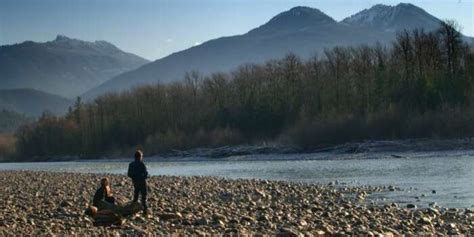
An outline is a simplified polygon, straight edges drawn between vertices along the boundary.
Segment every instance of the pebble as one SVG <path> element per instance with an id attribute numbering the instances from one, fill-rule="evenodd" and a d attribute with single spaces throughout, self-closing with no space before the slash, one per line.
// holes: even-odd
<path id="1" fill-rule="evenodd" d="M 427 208 L 418 208 L 413 204 L 407 204 L 405 209 L 394 203 L 386 203 L 381 206 L 364 201 L 374 192 L 400 191 L 396 186 L 372 187 L 368 186 L 354 187 L 344 186 L 337 182 L 326 184 L 301 184 L 278 181 L 254 180 L 232 180 L 208 177 L 190 177 L 152 176 L 147 183 L 153 188 L 149 193 L 148 204 L 153 213 L 146 217 L 141 215 L 125 219 L 122 226 L 95 227 L 91 219 L 83 214 L 103 175 L 99 174 L 82 174 L 17 171 L 0 171 L 0 236 L 22 235 L 37 236 L 52 235 L 67 236 L 80 235 L 91 236 L 114 235 L 118 236 L 155 235 L 186 235 L 207 236 L 222 235 L 247 236 L 276 236 L 378 236 L 459 235 L 470 236 L 473 228 L 473 212 L 468 209 L 441 209 L 434 204 Z M 133 188 L 129 178 L 123 175 L 108 175 L 115 198 L 127 203 L 133 192 Z"/>

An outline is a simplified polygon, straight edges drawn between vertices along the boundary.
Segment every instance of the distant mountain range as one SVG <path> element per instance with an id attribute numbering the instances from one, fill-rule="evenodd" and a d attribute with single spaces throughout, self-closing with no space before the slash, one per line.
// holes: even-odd
<path id="1" fill-rule="evenodd" d="M 43 43 L 39 43 L 28 41 L 19 44 L 0 46 L 0 89 L 12 89 L 29 88 L 39 90 L 69 98 L 77 96 L 92 88 L 97 86 L 111 78 L 124 72 L 135 69 L 147 63 L 147 60 L 132 54 L 124 52 L 119 49 L 115 46 L 105 41 L 88 42 L 69 38 L 65 36 L 58 35 L 55 40 Z"/>
<path id="2" fill-rule="evenodd" d="M 104 93 L 126 90 L 136 86 L 146 84 L 167 83 L 182 80 L 185 72 L 196 71 L 206 74 L 217 72 L 226 72 L 246 63 L 260 63 L 270 59 L 280 58 L 289 53 L 294 53 L 303 58 L 309 57 L 328 48 L 339 46 L 371 45 L 377 42 L 388 44 L 395 38 L 396 32 L 405 29 L 423 28 L 427 31 L 435 30 L 441 21 L 415 5 L 402 3 L 395 6 L 388 6 L 379 4 L 364 10 L 339 22 L 317 9 L 306 7 L 295 7 L 277 15 L 264 24 L 244 34 L 210 40 L 200 45 L 183 50 L 152 62 L 135 55 L 122 51 L 112 44 L 105 41 L 88 42 L 59 35 L 52 41 L 41 43 L 27 41 L 19 44 L 0 46 L 0 98 L 4 98 L 0 103 L 0 107 L 37 116 L 44 107 L 55 113 L 62 113 L 65 109 L 64 105 L 73 97 L 80 95 L 86 99 L 92 99 Z M 37 99 L 48 104 L 33 106 L 29 105 L 24 98 Z M 33 90 L 22 90 L 28 88 Z"/>
<path id="3" fill-rule="evenodd" d="M 13 89 L 9 90 L 0 90 L 0 110 L 14 111 L 18 113 L 23 114 L 29 117 L 38 117 L 45 111 L 58 115 L 61 115 L 66 113 L 69 106 L 72 105 L 73 101 L 59 96 L 36 90 L 32 89 Z"/>
<path id="4" fill-rule="evenodd" d="M 405 29 L 423 28 L 427 31 L 435 30 L 439 26 L 441 21 L 415 5 L 402 3 L 395 6 L 375 5 L 339 22 L 317 9 L 306 7 L 296 7 L 275 16 L 269 22 L 242 35 L 218 38 L 173 54 L 145 65 L 135 70 L 129 71 L 117 76 L 84 94 L 84 98 L 89 99 L 106 92 L 119 91 L 139 85 L 146 84 L 166 83 L 181 80 L 186 72 L 195 70 L 206 74 L 214 72 L 231 70 L 242 64 L 249 63 L 260 63 L 270 59 L 279 58 L 290 52 L 306 58 L 324 50 L 336 46 L 354 46 L 364 44 L 370 45 L 379 42 L 383 44 L 390 43 L 396 37 L 396 32 Z"/>

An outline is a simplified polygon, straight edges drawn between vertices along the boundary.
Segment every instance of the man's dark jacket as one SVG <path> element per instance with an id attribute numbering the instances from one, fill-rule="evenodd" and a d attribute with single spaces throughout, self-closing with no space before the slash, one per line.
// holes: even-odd
<path id="1" fill-rule="evenodd" d="M 128 175 L 132 180 L 134 183 L 139 182 L 144 182 L 148 177 L 148 173 L 145 164 L 141 161 L 134 161 L 129 164 L 128 173 Z"/>

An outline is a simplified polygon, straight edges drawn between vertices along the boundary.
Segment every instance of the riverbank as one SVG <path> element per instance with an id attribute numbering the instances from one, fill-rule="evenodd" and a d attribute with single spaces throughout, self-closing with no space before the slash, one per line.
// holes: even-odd
<path id="1" fill-rule="evenodd" d="M 245 144 L 241 145 L 225 146 L 210 148 L 197 148 L 186 150 L 173 150 L 168 152 L 157 154 L 147 154 L 147 159 L 158 161 L 173 159 L 192 160 L 205 160 L 220 159 L 239 156 L 272 155 L 295 154 L 350 154 L 373 153 L 382 153 L 387 156 L 401 158 L 405 157 L 404 153 L 411 152 L 431 152 L 454 151 L 474 150 L 474 138 L 445 139 L 423 138 L 413 139 L 391 140 L 371 140 L 360 142 L 353 142 L 338 144 L 330 144 L 311 149 L 305 149 L 293 146 L 275 143 L 268 144 L 252 145 Z M 112 155 L 80 156 L 74 155 L 65 156 L 25 157 L 21 158 L 15 157 L 0 159 L 0 163 L 17 162 L 61 162 L 86 160 L 119 160 L 124 159 L 129 160 L 131 155 L 120 153 Z M 128 153 L 133 154 L 134 149 L 130 149 Z"/>
<path id="2" fill-rule="evenodd" d="M 292 234 L 310 234 L 315 235 L 343 233 L 352 235 L 357 234 L 367 235 L 374 234 L 419 234 L 426 233 L 472 235 L 474 216 L 472 211 L 465 209 L 443 209 L 439 208 L 421 209 L 401 207 L 397 205 L 372 206 L 363 200 L 375 191 L 379 192 L 385 189 L 378 187 L 358 187 L 338 189 L 329 185 L 312 185 L 270 181 L 248 180 L 233 180 L 205 177 L 186 177 L 154 176 L 150 179 L 149 205 L 153 213 L 149 217 L 137 216 L 127 219 L 122 226 L 94 227 L 91 219 L 83 214 L 84 209 L 91 198 L 100 178 L 105 175 L 15 171 L 0 172 L 0 234 L 27 234 L 31 235 L 58 234 L 98 235 L 107 233 L 126 234 L 154 233 L 159 234 L 197 234 L 252 233 L 275 234 L 283 233 Z M 132 190 L 132 186 L 128 178 L 122 175 L 109 175 L 115 196 L 124 201 L 129 200 Z"/>

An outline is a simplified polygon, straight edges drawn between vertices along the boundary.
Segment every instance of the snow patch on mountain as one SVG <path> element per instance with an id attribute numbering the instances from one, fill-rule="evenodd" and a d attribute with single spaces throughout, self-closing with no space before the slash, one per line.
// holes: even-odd
<path id="1" fill-rule="evenodd" d="M 393 6 L 378 4 L 368 9 L 362 11 L 343 20 L 342 22 L 351 25 L 359 26 L 374 27 L 384 31 L 393 32 L 399 31 L 404 29 L 423 28 L 427 30 L 431 30 L 439 26 L 439 20 L 420 8 L 412 4 L 406 3 L 400 3 L 399 5 Z"/>

